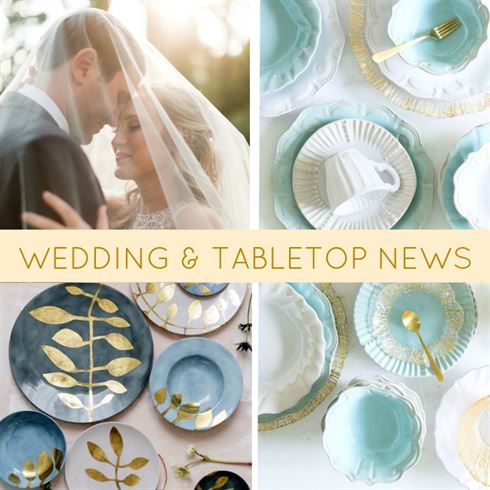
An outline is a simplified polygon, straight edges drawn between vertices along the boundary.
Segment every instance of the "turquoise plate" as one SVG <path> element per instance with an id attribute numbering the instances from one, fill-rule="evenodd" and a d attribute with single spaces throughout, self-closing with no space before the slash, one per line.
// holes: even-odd
<path id="1" fill-rule="evenodd" d="M 394 229 L 417 229 L 422 227 L 432 208 L 434 189 L 434 170 L 431 162 L 422 146 L 418 135 L 415 130 L 394 113 L 384 106 L 373 106 L 365 104 L 339 100 L 325 104 L 311 107 L 304 110 L 281 138 L 278 144 L 274 163 L 272 167 L 272 190 L 274 197 L 275 214 L 287 229 L 313 229 L 304 217 L 298 207 L 294 198 L 292 187 L 292 171 L 295 160 L 301 148 L 309 137 L 321 127 L 336 120 L 354 118 L 368 120 L 383 127 L 393 135 L 403 146 L 410 156 L 415 169 L 417 180 L 417 188 L 413 199 L 408 209 L 399 221 L 395 224 Z"/>
<path id="2" fill-rule="evenodd" d="M 407 0 L 400 0 L 393 8 L 392 14 L 388 27 L 388 34 L 396 46 L 430 32 L 433 27 L 449 19 L 457 17 L 462 25 L 454 32 L 442 40 L 437 40 L 430 38 L 400 52 L 400 56 L 408 63 L 436 75 L 460 71 L 471 61 L 476 57 L 479 50 L 487 38 L 487 30 L 489 14 L 487 9 L 480 0 L 425 0 L 421 1 Z"/>
<path id="3" fill-rule="evenodd" d="M 313 308 L 322 323 L 324 328 L 325 346 L 325 362 L 320 376 L 313 385 L 309 393 L 302 398 L 297 404 L 285 411 L 277 414 L 263 414 L 259 415 L 259 424 L 268 424 L 274 422 L 280 424 L 281 420 L 293 416 L 295 417 L 295 421 L 300 419 L 309 413 L 307 407 L 329 381 L 332 361 L 338 344 L 338 339 L 333 312 L 330 303 L 324 294 L 312 283 L 289 283 L 290 286 L 305 299 L 308 305 Z"/>
<path id="4" fill-rule="evenodd" d="M 320 10 L 315 0 L 304 0 L 300 2 L 289 0 L 261 0 L 261 70 L 260 79 L 262 92 L 276 91 L 292 82 L 307 68 L 316 49 L 321 31 L 321 15 Z"/>
<path id="5" fill-rule="evenodd" d="M 65 461 L 67 448 L 65 438 L 59 426 L 50 418 L 40 413 L 32 411 L 21 411 L 10 414 L 0 421 L 0 480 L 9 485 L 19 488 L 36 488 L 45 485 L 47 489 L 50 483 L 60 472 Z"/>
<path id="6" fill-rule="evenodd" d="M 439 199 L 447 220 L 454 229 L 473 229 L 469 222 L 457 211 L 454 202 L 454 184 L 453 180 L 455 172 L 465 161 L 470 153 L 472 153 L 480 149 L 484 143 L 490 142 L 490 123 L 475 128 L 468 134 L 459 141 L 454 149 L 449 155 L 440 175 Z"/>
<path id="7" fill-rule="evenodd" d="M 463 354 L 475 332 L 477 321 L 477 313 L 474 298 L 470 286 L 464 283 L 366 283 L 361 286 L 356 299 L 354 313 L 355 327 L 360 342 L 370 357 L 383 368 L 400 376 L 416 377 L 433 376 L 432 371 L 416 335 L 406 330 L 401 321 L 402 311 L 409 310 L 414 311 L 419 315 L 421 322 L 421 335 L 427 344 L 442 371 L 446 371 L 454 365 Z"/>
<path id="8" fill-rule="evenodd" d="M 188 430 L 207 430 L 227 420 L 235 410 L 240 401 L 242 393 L 242 378 L 239 366 L 234 356 L 219 343 L 201 338 L 188 338 L 174 343 L 161 353 L 154 365 L 150 377 L 149 387 L 152 399 L 155 406 L 164 419 L 176 426 Z"/>

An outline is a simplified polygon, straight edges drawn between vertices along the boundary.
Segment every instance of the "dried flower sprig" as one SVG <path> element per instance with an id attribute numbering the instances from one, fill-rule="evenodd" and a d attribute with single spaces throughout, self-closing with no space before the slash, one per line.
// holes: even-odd
<path id="1" fill-rule="evenodd" d="M 197 448 L 190 444 L 187 449 L 187 455 L 190 457 L 198 457 L 199 459 L 190 462 L 185 465 L 181 466 L 175 465 L 172 466 L 173 473 L 175 478 L 189 478 L 192 467 L 200 464 L 207 463 L 231 464 L 234 465 L 252 465 L 252 462 L 238 461 L 233 461 L 214 458 L 207 455 L 203 454 L 197 450 Z"/>
<path id="2" fill-rule="evenodd" d="M 245 333 L 245 340 L 235 344 L 237 346 L 236 349 L 238 351 L 244 351 L 242 352 L 252 351 L 252 347 L 249 341 L 249 337 L 251 333 L 252 325 L 250 321 L 250 313 L 252 298 L 252 294 L 250 294 L 248 307 L 247 312 L 247 319 L 246 323 L 239 323 L 239 330 Z"/>

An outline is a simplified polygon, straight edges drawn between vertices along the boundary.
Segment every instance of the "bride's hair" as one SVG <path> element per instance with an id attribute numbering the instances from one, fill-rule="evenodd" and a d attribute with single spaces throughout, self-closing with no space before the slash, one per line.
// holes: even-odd
<path id="1" fill-rule="evenodd" d="M 204 171 L 215 187 L 218 187 L 218 178 L 213 140 L 213 135 L 201 111 L 194 98 L 185 89 L 170 85 L 154 84 L 150 89 L 191 150 Z M 139 189 L 131 183 L 126 192 L 126 197 L 124 205 L 118 206 L 110 213 L 111 219 L 111 228 L 130 228 L 137 214 L 141 208 L 141 197 Z M 179 160 L 179 158 L 175 158 L 175 162 L 193 194 L 197 202 L 206 206 L 208 205 L 193 177 Z M 173 148 L 169 147 L 170 153 L 176 153 Z M 143 99 L 149 96 L 144 94 Z M 172 141 L 169 145 L 173 145 Z"/>

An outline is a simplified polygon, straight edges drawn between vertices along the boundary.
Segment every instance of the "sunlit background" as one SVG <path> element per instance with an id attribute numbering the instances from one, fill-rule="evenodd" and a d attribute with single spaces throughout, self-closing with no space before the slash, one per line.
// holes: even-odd
<path id="1" fill-rule="evenodd" d="M 86 7 L 95 7 L 109 11 L 121 20 L 135 35 L 146 38 L 169 59 L 176 68 L 197 87 L 227 116 L 248 139 L 249 135 L 249 0 L 33 0 L 0 0 L 0 92 L 4 90 L 42 34 L 57 18 L 67 12 Z"/>

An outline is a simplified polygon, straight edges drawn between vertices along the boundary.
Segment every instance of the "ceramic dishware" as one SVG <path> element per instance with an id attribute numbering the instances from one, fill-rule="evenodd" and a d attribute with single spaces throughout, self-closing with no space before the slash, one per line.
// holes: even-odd
<path id="1" fill-rule="evenodd" d="M 0 481 L 11 487 L 24 488 L 37 488 L 52 482 L 61 471 L 65 461 L 67 449 L 63 433 L 58 425 L 50 418 L 40 413 L 31 411 L 21 411 L 10 414 L 0 421 Z"/>
<path id="2" fill-rule="evenodd" d="M 323 178 L 329 204 L 335 215 L 342 216 L 358 212 L 363 210 L 367 207 L 381 201 L 386 194 L 396 192 L 400 186 L 400 178 L 397 172 L 391 165 L 384 162 L 377 162 L 370 160 L 356 149 L 347 149 L 328 157 L 321 168 L 321 178 Z M 382 177 L 386 174 L 386 180 Z"/>
<path id="3" fill-rule="evenodd" d="M 149 328 L 140 312 L 126 296 L 113 288 L 102 284 L 82 284 L 66 283 L 48 288 L 29 301 L 17 318 L 10 337 L 9 352 L 11 370 L 18 387 L 31 403 L 50 416 L 65 421 L 77 423 L 95 422 L 111 417 L 127 408 L 137 397 L 146 384 L 150 371 L 153 352 L 153 344 Z"/>
<path id="4" fill-rule="evenodd" d="M 137 490 L 153 490 L 157 488 L 160 476 L 160 463 L 156 452 L 149 440 L 144 434 L 133 427 L 119 422 L 105 422 L 94 426 L 81 433 L 70 450 L 65 469 L 65 479 L 70 490 L 84 489 L 89 490 L 106 490 L 112 488 L 124 489 L 129 488 Z"/>
<path id="5" fill-rule="evenodd" d="M 362 285 L 356 298 L 354 314 L 355 326 L 359 340 L 370 357 L 383 368 L 397 375 L 415 377 L 430 376 L 434 374 L 417 337 L 406 329 L 402 322 L 403 311 L 410 310 L 416 312 L 420 319 L 421 325 L 420 332 L 442 372 L 446 371 L 454 365 L 463 354 L 475 332 L 477 321 L 476 307 L 471 289 L 466 283 L 368 283 Z"/>
<path id="6" fill-rule="evenodd" d="M 202 335 L 214 331 L 228 323 L 238 311 L 245 297 L 248 287 L 247 283 L 218 283 L 213 286 L 209 283 L 169 283 L 164 282 L 160 283 L 131 283 L 131 289 L 137 305 L 148 319 L 163 330 L 185 336 Z M 202 294 L 202 291 L 212 291 L 212 294 Z"/>
<path id="7" fill-rule="evenodd" d="M 243 478 L 237 474 L 229 471 L 219 470 L 206 475 L 202 478 L 195 487 L 194 490 L 218 490 L 216 489 L 225 490 L 250 490 L 250 488 Z"/>
<path id="8" fill-rule="evenodd" d="M 370 381 L 354 380 L 329 406 L 323 422 L 323 444 L 334 469 L 344 474 L 353 481 L 362 481 L 368 484 L 393 482 L 399 479 L 403 473 L 415 465 L 420 457 L 426 431 L 425 426 L 425 416 L 421 408 L 421 404 L 416 394 L 404 386 L 399 388 L 385 380 Z"/>
<path id="9" fill-rule="evenodd" d="M 470 371 L 459 379 L 455 383 L 443 396 L 435 418 L 435 443 L 437 454 L 449 473 L 465 487 L 471 490 L 486 490 L 490 485 L 490 366 L 487 365 Z"/>
<path id="10" fill-rule="evenodd" d="M 486 143 L 477 151 L 469 154 L 465 161 L 456 171 L 453 178 L 454 188 L 454 204 L 459 214 L 465 218 L 474 229 L 490 229 L 490 143 Z"/>
<path id="11" fill-rule="evenodd" d="M 207 430 L 227 420 L 234 412 L 241 398 L 242 392 L 242 378 L 239 366 L 234 356 L 219 343 L 202 338 L 189 338 L 175 342 L 165 349 L 157 359 L 151 373 L 149 386 L 153 403 L 162 417 L 177 427 L 188 430 Z"/>

